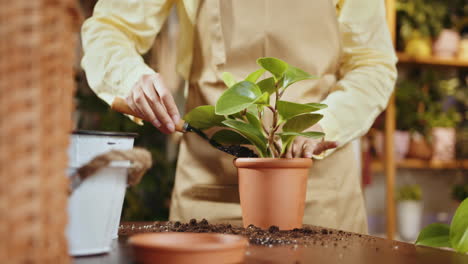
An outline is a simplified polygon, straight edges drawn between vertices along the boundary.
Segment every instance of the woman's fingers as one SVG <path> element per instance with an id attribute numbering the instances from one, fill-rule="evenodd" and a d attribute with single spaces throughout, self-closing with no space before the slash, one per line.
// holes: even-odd
<path id="1" fill-rule="evenodd" d="M 177 124 L 180 120 L 180 115 L 176 104 L 172 95 L 168 89 L 165 86 L 161 78 L 159 77 L 153 79 L 153 85 L 155 89 L 159 96 L 160 100 L 167 111 L 167 113 L 175 124 Z"/>
<path id="2" fill-rule="evenodd" d="M 149 104 L 153 112 L 156 116 L 159 121 L 162 125 L 161 127 L 161 131 L 167 133 L 173 133 L 175 130 L 175 126 L 174 122 L 169 115 L 167 110 L 162 103 L 160 96 L 156 89 L 155 84 L 155 80 L 160 77 L 153 75 L 144 75 L 143 78 L 143 91 L 145 95 L 147 103 Z M 162 91 L 166 90 L 161 81 L 159 83 L 160 87 L 158 89 Z"/>
<path id="3" fill-rule="evenodd" d="M 332 149 L 337 147 L 337 143 L 332 141 L 319 141 L 315 139 L 310 139 L 299 137 L 294 140 L 289 149 L 286 153 L 286 158 L 297 158 L 301 157 L 306 158 L 311 158 L 315 155 L 319 155 L 328 149 Z"/>
<path id="4" fill-rule="evenodd" d="M 318 155 L 325 151 L 329 149 L 332 149 L 337 147 L 337 143 L 333 141 L 322 141 L 317 144 L 314 149 L 313 152 L 314 155 Z"/>
<path id="5" fill-rule="evenodd" d="M 314 150 L 315 144 L 307 140 L 305 140 L 302 146 L 302 157 L 307 158 L 312 158 L 312 157 Z"/>
<path id="6" fill-rule="evenodd" d="M 140 117 L 151 122 L 155 127 L 160 128 L 161 124 L 153 112 L 149 104 L 147 103 L 146 98 L 143 92 L 141 82 L 140 85 L 132 89 L 131 96 L 127 97 L 127 103 L 138 115 Z"/>
<path id="7" fill-rule="evenodd" d="M 293 145 L 292 153 L 294 158 L 298 158 L 302 157 L 303 147 L 305 141 L 303 138 L 297 137 L 294 142 Z"/>
<path id="8" fill-rule="evenodd" d="M 128 106 L 134 111 L 143 119 L 149 121 L 162 132 L 168 134 L 175 132 L 175 125 L 180 121 L 180 115 L 171 93 L 165 86 L 159 74 L 153 74 L 151 75 L 143 75 L 133 88 L 130 94 L 126 99 Z"/>
<path id="9" fill-rule="evenodd" d="M 291 144 L 286 153 L 285 157 L 288 158 L 293 158 L 292 149 L 293 144 Z"/>

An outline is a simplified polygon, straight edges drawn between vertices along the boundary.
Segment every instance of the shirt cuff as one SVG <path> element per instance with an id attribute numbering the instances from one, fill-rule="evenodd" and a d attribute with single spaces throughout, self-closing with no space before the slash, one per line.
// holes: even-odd
<path id="1" fill-rule="evenodd" d="M 112 105 L 113 100 L 117 97 L 125 98 L 129 95 L 131 91 L 134 86 L 143 75 L 151 74 L 155 74 L 155 71 L 145 64 L 144 64 L 132 68 L 121 80 L 120 86 L 117 90 L 112 97 L 105 98 L 105 101 L 110 105 Z M 139 125 L 143 125 L 142 119 L 129 115 L 125 115 L 133 121 Z"/>

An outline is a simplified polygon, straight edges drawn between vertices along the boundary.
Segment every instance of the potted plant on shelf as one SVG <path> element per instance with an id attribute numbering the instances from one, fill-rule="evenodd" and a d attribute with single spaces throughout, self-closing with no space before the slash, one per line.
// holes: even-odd
<path id="1" fill-rule="evenodd" d="M 396 102 L 396 120 L 397 130 L 401 130 L 401 132 L 395 134 L 395 155 L 397 160 L 400 160 L 406 157 L 422 159 L 430 159 L 432 151 L 426 139 L 426 127 L 420 113 L 423 109 L 424 104 L 426 104 L 428 100 L 428 96 L 422 90 L 420 82 L 415 80 L 414 78 L 408 77 L 409 78 L 398 82 L 395 94 Z M 405 134 L 403 131 L 409 131 Z"/>
<path id="2" fill-rule="evenodd" d="M 431 129 L 432 146 L 433 152 L 432 159 L 439 161 L 451 161 L 455 159 L 455 152 L 456 132 L 455 128 L 461 119 L 460 114 L 453 108 L 446 111 L 443 111 L 441 106 L 438 104 L 433 104 L 424 115 L 424 117 L 428 124 Z"/>
<path id="3" fill-rule="evenodd" d="M 447 13 L 447 5 L 442 1 L 414 0 L 399 0 L 396 6 L 400 41 L 399 46 L 403 48 L 408 55 L 416 57 L 427 57 L 431 56 L 431 51 L 432 39 L 439 35 L 440 32 L 443 28 L 444 19 Z"/>
<path id="4" fill-rule="evenodd" d="M 418 112 L 418 103 L 424 99 L 420 88 L 416 82 L 412 80 L 403 80 L 398 83 L 395 93 L 396 105 L 396 125 L 397 129 L 395 132 L 395 157 L 397 161 L 405 158 L 409 151 L 410 139 L 410 134 L 421 131 L 420 122 Z"/>
<path id="5" fill-rule="evenodd" d="M 403 79 L 397 83 L 395 91 L 396 117 L 396 130 L 394 134 L 394 149 L 396 161 L 401 161 L 407 156 L 410 144 L 410 139 L 412 134 L 422 130 L 418 113 L 418 103 L 422 101 L 422 92 L 416 81 L 409 79 Z M 373 136 L 375 149 L 379 158 L 382 158 L 384 145 L 384 136 L 381 131 L 377 130 Z"/>
<path id="6" fill-rule="evenodd" d="M 439 57 L 450 58 L 456 57 L 458 52 L 458 58 L 462 59 L 466 59 L 466 53 L 467 41 L 466 37 L 462 38 L 460 34 L 464 26 L 468 24 L 466 18 L 468 15 L 468 7 L 466 4 L 466 0 L 446 0 L 445 3 L 447 11 L 443 21 L 443 25 L 444 27 L 437 38 L 434 43 L 434 55 Z"/>
<path id="7" fill-rule="evenodd" d="M 261 68 L 250 74 L 243 80 L 237 81 L 231 73 L 223 73 L 222 78 L 228 88 L 219 98 L 215 106 L 208 105 L 196 107 L 184 116 L 184 120 L 192 126 L 206 130 L 213 127 L 222 128 L 213 134 L 211 138 L 222 144 L 247 144 L 253 147 L 260 158 L 236 158 L 234 164 L 238 169 L 240 198 L 244 227 L 252 224 L 259 227 L 266 228 L 275 225 L 282 229 L 291 229 L 301 227 L 304 209 L 308 171 L 312 164 L 312 158 L 298 158 L 286 159 L 285 155 L 297 136 L 318 139 L 324 137 L 324 133 L 309 130 L 324 116 L 315 112 L 326 107 L 326 105 L 317 103 L 309 103 L 303 104 L 282 100 L 282 96 L 287 89 L 296 82 L 308 79 L 314 79 L 315 77 L 276 58 L 261 58 L 256 61 Z M 266 112 L 270 112 L 272 117 L 271 123 L 266 124 Z M 261 80 L 258 79 L 268 71 L 271 76 Z"/>
<path id="8" fill-rule="evenodd" d="M 407 241 L 412 241 L 416 239 L 419 232 L 422 216 L 423 205 L 421 200 L 422 196 L 421 189 L 419 185 L 413 184 L 415 185 L 406 185 L 399 188 L 397 192 L 397 199 L 398 203 L 397 205 L 398 225 L 399 233 L 402 238 Z"/>

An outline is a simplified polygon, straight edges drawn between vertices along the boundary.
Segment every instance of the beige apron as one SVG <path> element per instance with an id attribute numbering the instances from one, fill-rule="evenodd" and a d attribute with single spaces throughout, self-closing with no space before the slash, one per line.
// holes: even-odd
<path id="1" fill-rule="evenodd" d="M 312 74 L 320 76 L 320 80 L 304 81 L 290 86 L 283 99 L 302 103 L 319 102 L 325 98 L 335 83 L 342 49 L 335 7 L 331 0 L 297 0 L 293 1 L 275 0 L 205 0 L 200 3 L 194 37 L 194 55 L 189 84 L 187 103 L 187 112 L 197 106 L 208 104 L 214 105 L 217 99 L 226 88 L 221 80 L 221 73 L 225 71 L 231 72 L 239 80 L 260 67 L 256 63 L 257 58 L 267 56 L 277 57 Z M 171 206 L 170 220 L 187 221 L 192 218 L 214 220 L 241 220 L 241 211 L 239 202 L 236 170 L 231 156 L 216 150 L 192 133 L 187 133 L 182 140 Z M 360 176 L 352 146 L 347 144 L 323 160 L 315 162 L 309 176 L 304 223 L 363 233 L 367 232 L 366 216 L 360 184 Z"/>

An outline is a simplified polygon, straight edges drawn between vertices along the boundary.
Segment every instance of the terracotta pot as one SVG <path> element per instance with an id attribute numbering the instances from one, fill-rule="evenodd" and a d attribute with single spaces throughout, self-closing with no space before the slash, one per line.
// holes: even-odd
<path id="1" fill-rule="evenodd" d="M 431 159 L 432 155 L 432 150 L 430 145 L 422 135 L 416 133 L 411 135 L 409 148 L 407 156 L 410 158 L 413 158 L 418 159 L 427 160 Z"/>
<path id="2" fill-rule="evenodd" d="M 280 158 L 238 158 L 233 162 L 238 169 L 240 200 L 241 204 L 244 228 L 252 224 L 261 228 L 266 229 L 273 225 L 277 226 L 282 230 L 288 230 L 302 227 L 302 221 L 304 213 L 308 173 L 313 161 L 307 158 L 279 159 Z"/>
<path id="3" fill-rule="evenodd" d="M 455 149 L 456 133 L 454 128 L 434 127 L 436 128 L 432 128 L 433 146 L 433 155 L 431 159 L 441 161 L 451 161 L 455 159 Z"/>
<path id="4" fill-rule="evenodd" d="M 194 264 L 217 263 L 227 264 L 236 263 L 241 263 L 244 259 L 246 250 L 248 243 L 247 239 L 241 236 L 224 234 L 204 233 L 180 233 L 171 232 L 167 233 L 154 233 L 138 234 L 130 237 L 129 242 L 133 249 L 133 253 L 138 263 L 149 264 L 157 263 L 174 264 L 182 264 L 189 263 Z"/>
<path id="5" fill-rule="evenodd" d="M 442 30 L 438 37 L 435 41 L 433 47 L 433 52 L 435 56 L 445 58 L 451 58 L 455 57 L 458 51 L 459 47 L 460 39 L 460 35 L 456 31 L 448 29 L 443 29 L 445 30 Z"/>

